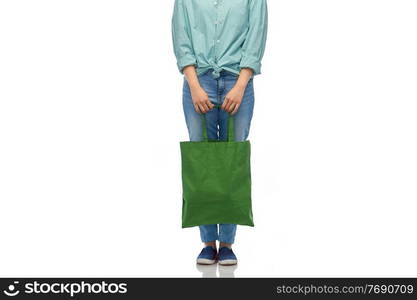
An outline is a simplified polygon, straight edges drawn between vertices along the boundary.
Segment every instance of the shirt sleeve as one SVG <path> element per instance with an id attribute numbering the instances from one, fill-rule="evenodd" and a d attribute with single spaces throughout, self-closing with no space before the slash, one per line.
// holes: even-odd
<path id="1" fill-rule="evenodd" d="M 174 6 L 174 10 L 172 18 L 172 38 L 174 51 L 177 61 L 177 65 L 180 72 L 183 73 L 183 68 L 189 65 L 196 65 L 196 59 L 194 54 L 189 32 L 190 30 L 187 20 L 187 16 L 185 12 L 185 8 L 182 0 L 176 0 Z"/>
<path id="2" fill-rule="evenodd" d="M 261 73 L 261 61 L 264 54 L 267 36 L 268 18 L 267 4 L 266 0 L 252 0 L 250 4 L 249 23 L 249 27 L 247 35 L 244 43 L 242 49 L 242 58 L 240 64 L 240 68 L 251 68 L 256 76 Z"/>

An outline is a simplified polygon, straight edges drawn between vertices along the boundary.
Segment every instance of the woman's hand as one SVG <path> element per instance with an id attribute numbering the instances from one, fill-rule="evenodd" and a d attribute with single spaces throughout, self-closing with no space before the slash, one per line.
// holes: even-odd
<path id="1" fill-rule="evenodd" d="M 204 114 L 210 110 L 214 107 L 214 104 L 210 101 L 208 96 L 207 94 L 202 87 L 198 85 L 190 88 L 192 99 L 196 112 Z"/>
<path id="2" fill-rule="evenodd" d="M 237 112 L 239 108 L 241 103 L 248 83 L 253 73 L 253 70 L 249 68 L 242 68 L 240 72 L 239 77 L 234 86 L 227 94 L 221 107 L 223 109 L 233 115 Z"/>
<path id="3" fill-rule="evenodd" d="M 183 68 L 183 72 L 190 88 L 191 96 L 195 109 L 197 113 L 205 113 L 212 109 L 214 106 L 209 99 L 207 94 L 201 86 L 199 82 L 195 67 L 195 65 L 190 65 Z"/>
<path id="4" fill-rule="evenodd" d="M 245 90 L 245 86 L 241 86 L 235 85 L 227 94 L 223 103 L 221 107 L 221 108 L 225 110 L 233 115 L 237 112 L 239 108 L 243 98 Z"/>

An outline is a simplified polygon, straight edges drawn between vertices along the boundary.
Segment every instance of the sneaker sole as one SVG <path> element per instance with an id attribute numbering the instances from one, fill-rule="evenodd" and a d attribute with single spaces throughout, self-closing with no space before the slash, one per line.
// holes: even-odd
<path id="1" fill-rule="evenodd" d="M 216 263 L 216 260 L 204 259 L 205 258 L 200 258 L 198 259 L 197 260 L 197 264 L 204 265 L 211 265 Z"/>
<path id="2" fill-rule="evenodd" d="M 237 260 L 231 259 L 227 259 L 225 260 L 219 261 L 219 264 L 224 266 L 228 266 L 235 265 L 237 264 Z"/>

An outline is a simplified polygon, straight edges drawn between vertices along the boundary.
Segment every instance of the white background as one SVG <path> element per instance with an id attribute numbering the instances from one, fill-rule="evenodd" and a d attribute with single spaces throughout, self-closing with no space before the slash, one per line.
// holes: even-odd
<path id="1" fill-rule="evenodd" d="M 172 49 L 170 28 L 173 0 L 149 1 L 57 0 L 19 1 L 0 1 L 0 276 L 202 276 L 201 271 L 215 276 L 216 268 L 196 270 L 195 259 L 202 246 L 197 228 L 181 229 L 181 190 L 179 141 L 188 139 L 181 103 L 182 78 L 177 69 Z M 255 228 L 239 226 L 234 248 L 239 260 L 238 269 L 219 270 L 221 276 L 249 277 L 254 276 L 417 276 L 416 210 L 417 206 L 417 17 L 417 1 L 411 0 L 269 0 L 269 34 L 262 72 L 255 80 L 255 109 L 250 136 L 252 147 L 253 197 Z"/>

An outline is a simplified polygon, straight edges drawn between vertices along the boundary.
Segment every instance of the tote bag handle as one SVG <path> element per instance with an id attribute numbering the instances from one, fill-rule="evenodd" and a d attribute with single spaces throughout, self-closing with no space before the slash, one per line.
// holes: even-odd
<path id="1" fill-rule="evenodd" d="M 234 117 L 232 114 L 228 113 L 227 132 L 227 142 L 230 142 L 235 140 L 234 133 Z M 208 141 L 207 130 L 206 114 L 203 114 L 202 119 L 203 139 L 203 141 L 207 142 Z M 219 108 L 222 106 L 220 105 L 215 105 L 214 108 Z"/>

